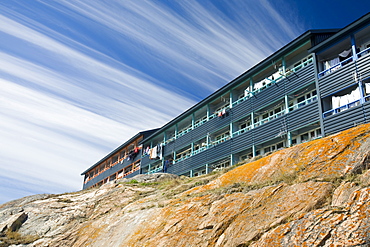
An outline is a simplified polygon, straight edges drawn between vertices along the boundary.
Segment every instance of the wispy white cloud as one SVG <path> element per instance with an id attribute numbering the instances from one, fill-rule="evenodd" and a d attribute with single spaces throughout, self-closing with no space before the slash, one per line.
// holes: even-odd
<path id="1" fill-rule="evenodd" d="M 80 189 L 82 181 L 79 174 L 111 150 L 141 130 L 158 127 L 194 104 L 195 100 L 206 96 L 232 79 L 299 33 L 297 29 L 288 25 L 288 21 L 266 1 L 228 1 L 219 5 L 212 1 L 185 1 L 166 3 L 155 1 L 37 1 L 15 1 L 0 3 L 0 106 L 0 170 L 4 179 L 0 179 L 0 202 L 31 193 L 44 192 L 60 192 Z M 8 181 L 22 181 L 25 185 L 10 189 Z M 275 23 L 272 30 L 267 23 Z"/>

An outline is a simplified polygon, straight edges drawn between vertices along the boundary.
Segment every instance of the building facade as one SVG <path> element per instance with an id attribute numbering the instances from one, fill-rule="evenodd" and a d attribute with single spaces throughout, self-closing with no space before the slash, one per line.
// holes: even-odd
<path id="1" fill-rule="evenodd" d="M 141 142 L 152 134 L 158 130 L 158 129 L 151 130 L 140 132 L 108 154 L 81 174 L 84 178 L 83 189 L 96 186 L 100 186 L 110 181 L 126 177 L 127 178 L 140 174 L 140 169 L 142 153 L 142 147 Z"/>
<path id="2" fill-rule="evenodd" d="M 145 174 L 159 172 L 165 172 L 193 177 L 208 173 L 213 170 L 229 166 L 248 158 L 260 155 L 347 129 L 355 125 L 367 122 L 370 114 L 370 13 L 342 29 L 324 30 L 309 30 L 270 56 L 191 108 L 169 122 L 140 141 L 141 150 L 140 159 L 136 173 Z M 99 184 L 97 179 L 90 183 L 84 183 L 84 188 Z M 99 162 L 82 174 L 86 176 Z M 114 160 L 109 154 L 106 158 Z"/>

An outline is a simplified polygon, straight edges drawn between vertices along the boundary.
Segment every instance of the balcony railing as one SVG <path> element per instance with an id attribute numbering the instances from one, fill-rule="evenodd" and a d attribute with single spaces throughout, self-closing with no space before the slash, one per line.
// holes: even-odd
<path id="1" fill-rule="evenodd" d="M 315 95 L 305 100 L 293 105 L 289 107 L 289 112 L 293 111 L 294 110 L 298 109 L 312 102 L 317 100 L 317 96 Z"/>
<path id="2" fill-rule="evenodd" d="M 312 102 L 317 100 L 317 96 L 315 95 L 305 100 L 293 105 L 289 107 L 289 111 L 283 110 L 273 115 L 263 119 L 259 121 L 253 125 L 248 126 L 233 133 L 233 136 L 236 136 L 244 133 L 252 129 L 253 128 L 257 127 L 269 122 L 270 121 L 279 117 L 302 107 Z"/>
<path id="3" fill-rule="evenodd" d="M 344 66 L 346 64 L 352 61 L 353 61 L 353 56 L 351 56 L 343 61 L 323 71 L 318 74 L 318 78 L 320 78 L 337 70 Z M 357 52 L 357 57 L 359 58 L 365 55 L 370 53 L 370 47 L 366 49 L 358 53 Z"/>
<path id="4" fill-rule="evenodd" d="M 147 172 L 147 174 L 150 174 L 158 172 L 163 171 L 163 166 L 159 166 L 161 167 L 158 167 L 154 169 Z"/>
<path id="5" fill-rule="evenodd" d="M 353 57 L 352 56 L 348 58 L 339 63 L 338 63 L 331 67 L 323 71 L 318 74 L 318 78 L 320 78 L 335 71 L 339 69 L 350 62 L 353 61 Z"/>
<path id="6" fill-rule="evenodd" d="M 282 79 L 288 76 L 292 73 L 294 73 L 303 68 L 307 66 L 313 62 L 313 58 L 309 58 L 308 60 L 303 62 L 296 66 L 287 68 L 285 74 L 280 76 L 280 77 L 273 80 L 267 78 L 263 79 L 267 81 L 268 82 L 264 86 L 251 92 L 250 92 L 245 96 L 232 103 L 233 106 L 237 105 L 243 102 L 254 95 L 255 94 L 260 92 L 264 89 L 269 87 L 273 85 Z"/>
<path id="7" fill-rule="evenodd" d="M 337 114 L 337 113 L 342 112 L 353 107 L 360 105 L 361 101 L 360 99 L 355 101 L 354 101 L 347 104 L 331 110 L 327 111 L 323 113 L 323 117 L 325 118 L 332 115 Z"/>
<path id="8" fill-rule="evenodd" d="M 307 66 L 313 62 L 313 58 L 310 58 L 296 66 L 288 68 L 287 67 L 286 73 L 285 75 L 281 75 L 280 77 L 273 80 L 267 78 L 263 79 L 269 82 L 268 83 L 262 87 L 251 92 L 250 92 L 245 96 L 232 103 L 232 106 L 235 106 L 243 102 L 254 95 L 255 94 L 273 85 L 293 72 L 296 72 L 301 69 Z M 210 115 L 207 119 L 203 119 L 201 120 L 193 126 L 187 129 L 183 130 L 176 135 L 176 137 L 172 137 L 164 142 L 163 144 L 167 144 L 188 133 L 192 130 L 202 125 L 210 120 L 214 118 L 219 117 L 220 112 L 224 110 L 229 110 L 231 106 L 228 106 L 223 109 L 214 113 L 214 114 Z"/>
<path id="9" fill-rule="evenodd" d="M 360 58 L 362 56 L 370 53 L 370 47 L 358 53 L 357 54 L 358 58 Z"/>
<path id="10" fill-rule="evenodd" d="M 266 123 L 283 115 L 286 114 L 286 110 L 285 109 L 281 111 L 270 116 L 259 121 L 255 123 L 254 122 L 254 127 L 257 127 L 262 125 Z"/>

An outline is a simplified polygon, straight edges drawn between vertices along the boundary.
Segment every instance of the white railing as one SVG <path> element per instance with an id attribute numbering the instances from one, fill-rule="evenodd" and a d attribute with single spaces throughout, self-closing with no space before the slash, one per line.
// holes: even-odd
<path id="1" fill-rule="evenodd" d="M 323 117 L 325 118 L 332 115 L 336 114 L 340 112 L 342 112 L 353 107 L 360 105 L 360 99 L 355 101 L 354 101 L 339 107 L 325 112 L 323 113 Z"/>
<path id="2" fill-rule="evenodd" d="M 317 95 L 315 95 L 311 97 L 294 105 L 289 107 L 289 112 L 300 108 L 312 102 L 317 100 Z"/>

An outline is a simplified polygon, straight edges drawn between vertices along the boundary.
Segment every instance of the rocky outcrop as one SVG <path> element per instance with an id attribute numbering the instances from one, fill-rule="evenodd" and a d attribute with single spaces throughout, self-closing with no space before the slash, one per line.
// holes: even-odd
<path id="1" fill-rule="evenodd" d="M 0 206 L 0 230 L 11 229 L 23 236 L 38 236 L 28 243 L 17 241 L 20 246 L 240 246 L 370 246 L 370 173 L 369 169 L 370 139 L 370 124 L 353 128 L 342 133 L 281 150 L 261 159 L 239 166 L 227 172 L 220 172 L 197 178 L 186 178 L 163 174 L 142 175 L 128 180 L 122 180 L 94 189 L 59 195 L 46 195 L 9 203 Z M 8 246 L 10 236 L 3 235 L 0 246 Z"/>

